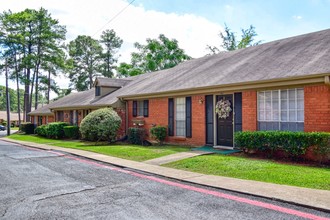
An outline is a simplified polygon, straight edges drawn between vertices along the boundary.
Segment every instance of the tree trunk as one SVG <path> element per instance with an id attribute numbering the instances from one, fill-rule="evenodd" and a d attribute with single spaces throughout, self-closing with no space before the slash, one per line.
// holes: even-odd
<path id="1" fill-rule="evenodd" d="M 48 83 L 47 94 L 47 104 L 49 104 L 50 96 L 50 78 L 51 74 L 49 69 L 48 72 L 48 80 L 47 85 Z"/>
<path id="2" fill-rule="evenodd" d="M 5 61 L 5 70 L 6 86 L 6 103 L 7 119 L 7 134 L 9 137 L 10 133 L 10 128 L 11 124 L 10 119 L 10 99 L 9 94 L 8 79 L 8 75 L 7 62 L 7 58 Z"/>
<path id="3" fill-rule="evenodd" d="M 36 72 L 35 88 L 35 109 L 39 108 L 38 107 L 38 69 Z"/>
<path id="4" fill-rule="evenodd" d="M 39 73 L 39 68 L 40 62 L 38 59 L 38 62 L 36 66 L 36 72 L 35 70 L 36 74 L 35 87 L 35 109 L 39 108 L 38 107 L 38 79 L 39 81 L 38 77 Z"/>
<path id="5" fill-rule="evenodd" d="M 90 86 L 89 90 L 90 89 L 93 87 L 93 80 L 92 73 L 89 73 Z"/>
<path id="6" fill-rule="evenodd" d="M 19 78 L 18 69 L 17 62 L 16 53 L 15 51 L 14 58 L 15 65 L 16 79 L 17 95 L 17 99 L 18 101 L 17 105 L 18 119 L 18 126 L 20 126 L 21 122 L 21 118 L 20 111 L 21 113 L 20 106 L 20 97 L 19 82 Z"/>
<path id="7" fill-rule="evenodd" d="M 27 68 L 26 73 L 26 80 L 25 85 L 24 100 L 25 116 L 25 120 L 26 122 L 30 121 L 30 119 L 28 115 L 28 114 L 31 110 L 29 95 L 30 93 L 30 68 Z"/>
<path id="8" fill-rule="evenodd" d="M 34 84 L 36 76 L 36 70 L 34 70 L 33 77 L 31 82 L 32 82 L 31 88 L 30 99 L 29 108 L 30 106 L 30 112 L 32 108 L 33 96 Z"/>
<path id="9" fill-rule="evenodd" d="M 28 122 L 30 121 L 30 117 L 28 115 L 29 112 L 31 112 L 31 108 L 32 96 L 30 101 L 30 77 L 31 73 L 30 60 L 27 67 L 26 79 L 25 84 L 25 98 L 26 104 L 25 102 L 26 113 L 25 118 L 26 116 L 26 121 Z M 28 48 L 28 55 L 31 55 L 32 53 L 32 42 L 31 44 L 32 39 L 29 39 Z M 32 91 L 31 89 L 31 95 L 32 93 L 33 89 Z"/>

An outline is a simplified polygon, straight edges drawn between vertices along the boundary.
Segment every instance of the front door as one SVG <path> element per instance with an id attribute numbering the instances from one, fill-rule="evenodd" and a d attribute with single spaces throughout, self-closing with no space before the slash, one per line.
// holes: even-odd
<path id="1" fill-rule="evenodd" d="M 220 146 L 225 146 L 232 147 L 233 145 L 233 113 L 234 109 L 233 104 L 233 96 L 234 95 L 231 94 L 227 95 L 220 95 L 216 96 L 216 105 L 220 100 L 222 104 L 229 104 L 231 111 L 226 111 L 230 113 L 228 114 L 222 114 L 222 118 L 221 116 L 220 119 L 218 114 L 216 114 L 217 128 L 217 145 Z"/>

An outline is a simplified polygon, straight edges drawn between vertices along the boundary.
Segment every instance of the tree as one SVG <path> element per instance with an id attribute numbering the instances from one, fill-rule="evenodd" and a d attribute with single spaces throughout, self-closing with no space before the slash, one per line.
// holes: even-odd
<path id="1" fill-rule="evenodd" d="M 100 42 L 103 47 L 103 51 L 101 55 L 102 61 L 103 61 L 100 67 L 101 69 L 101 73 L 102 75 L 107 77 L 112 78 L 114 75 L 113 69 L 117 68 L 113 65 L 117 62 L 117 57 L 115 57 L 116 52 L 117 53 L 123 42 L 121 38 L 117 36 L 115 31 L 111 29 L 112 30 L 107 30 L 102 33 L 101 37 Z"/>
<path id="2" fill-rule="evenodd" d="M 130 76 L 134 76 L 139 75 L 143 73 L 141 69 L 135 68 L 134 67 L 132 64 L 124 63 L 120 63 L 120 64 L 117 68 L 117 77 L 120 78 L 124 78 Z"/>
<path id="3" fill-rule="evenodd" d="M 20 99 L 18 103 L 17 91 L 13 89 L 9 88 L 10 106 L 10 111 L 13 112 L 18 112 L 18 108 L 17 106 L 19 102 L 23 107 L 23 96 L 20 96 Z M 4 86 L 0 86 L 0 111 L 5 111 L 6 109 L 6 93 L 5 95 L 6 87 Z M 19 94 L 23 94 L 24 92 L 25 91 L 21 89 L 19 92 Z"/>
<path id="4" fill-rule="evenodd" d="M 39 93 L 39 81 L 40 74 L 45 62 L 51 62 L 48 58 L 52 54 L 62 51 L 61 44 L 65 39 L 66 30 L 64 26 L 61 26 L 57 20 L 51 18 L 51 16 L 45 9 L 41 8 L 39 10 L 27 9 L 21 12 L 13 13 L 11 11 L 0 13 L 0 29 L 1 27 L 0 45 L 5 49 L 3 58 L 7 58 L 9 62 L 8 65 L 11 69 L 12 77 L 16 80 L 17 86 L 17 91 L 19 91 L 19 83 L 24 84 L 24 110 L 26 122 L 30 120 L 28 114 L 31 110 L 33 98 L 31 97 L 35 94 L 34 98 L 35 106 L 37 109 Z M 33 87 L 35 91 L 33 93 Z"/>
<path id="5" fill-rule="evenodd" d="M 192 58 L 186 54 L 183 49 L 179 48 L 178 41 L 174 39 L 171 40 L 164 35 L 160 34 L 158 39 L 147 39 L 147 44 L 145 45 L 136 42 L 134 45 L 138 52 L 131 53 L 131 64 L 121 63 L 117 70 L 119 74 L 124 76 L 128 74 L 131 75 L 137 75 L 143 73 L 156 71 L 171 68 L 184 61 Z"/>
<path id="6" fill-rule="evenodd" d="M 84 35 L 80 35 L 74 40 L 69 43 L 68 47 L 68 51 L 70 56 L 69 65 L 71 67 L 69 73 L 69 77 L 72 85 L 79 91 L 83 91 L 92 88 L 94 80 L 97 76 L 101 75 L 99 72 L 100 66 L 102 61 L 101 57 L 102 51 L 102 47 L 98 41 L 89 36 Z"/>
<path id="7" fill-rule="evenodd" d="M 255 32 L 255 27 L 251 25 L 248 29 L 241 29 L 242 33 L 241 38 L 238 42 L 236 35 L 235 37 L 235 33 L 231 31 L 229 27 L 225 24 L 225 33 L 220 32 L 220 34 L 219 35 L 222 41 L 222 45 L 221 46 L 224 50 L 228 51 L 232 51 L 238 49 L 244 48 L 257 45 L 261 43 L 261 41 L 254 42 L 257 35 L 256 30 Z M 207 48 L 210 52 L 210 54 L 215 54 L 220 52 L 220 49 L 215 46 L 213 46 L 207 45 Z"/>
<path id="8" fill-rule="evenodd" d="M 63 97 L 68 95 L 71 94 L 72 90 L 73 89 L 70 88 L 66 89 L 59 89 L 58 92 L 58 96 L 52 100 L 55 101 L 61 98 L 63 98 Z"/>
<path id="9" fill-rule="evenodd" d="M 44 67 L 49 67 L 50 64 L 54 66 L 59 65 L 56 58 L 58 57 L 62 58 L 64 54 L 61 47 L 61 42 L 65 40 L 65 36 L 66 30 L 64 26 L 59 25 L 57 20 L 52 19 L 50 15 L 45 9 L 41 8 L 40 10 L 35 12 L 36 22 L 37 23 L 36 28 L 36 33 L 35 37 L 36 45 L 36 53 L 34 61 L 35 87 L 35 109 L 37 109 L 38 103 L 38 95 L 39 89 L 38 91 L 39 79 L 39 70 L 42 64 L 45 63 Z"/>

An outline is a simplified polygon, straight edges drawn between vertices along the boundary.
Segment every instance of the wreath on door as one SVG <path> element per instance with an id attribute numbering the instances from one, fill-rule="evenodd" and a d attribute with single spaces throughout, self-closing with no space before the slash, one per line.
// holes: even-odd
<path id="1" fill-rule="evenodd" d="M 222 99 L 220 100 L 216 103 L 215 109 L 215 113 L 218 114 L 218 118 L 223 119 L 225 119 L 229 117 L 231 110 L 232 112 L 231 104 L 229 100 Z"/>

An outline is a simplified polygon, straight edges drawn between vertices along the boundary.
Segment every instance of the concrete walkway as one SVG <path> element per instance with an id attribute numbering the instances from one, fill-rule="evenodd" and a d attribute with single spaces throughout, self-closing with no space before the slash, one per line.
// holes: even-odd
<path id="1" fill-rule="evenodd" d="M 149 160 L 143 162 L 145 163 L 155 165 L 160 165 L 185 159 L 202 155 L 211 154 L 212 154 L 211 152 L 196 151 L 192 152 L 182 152 L 169 155 L 162 157 Z"/>
<path id="2" fill-rule="evenodd" d="M 16 143 L 31 147 L 47 150 L 55 150 L 65 152 L 87 158 L 123 167 L 125 167 L 166 177 L 202 185 L 207 186 L 234 191 L 257 196 L 284 201 L 291 203 L 323 210 L 330 212 L 330 191 L 326 190 L 320 190 L 298 187 L 275 184 L 255 181 L 232 178 L 219 176 L 207 175 L 186 171 L 169 168 L 140 162 L 132 161 L 86 151 L 75 149 L 64 148 L 42 144 L 37 144 L 28 142 L 12 140 L 7 138 L 1 138 L 0 140 Z"/>

